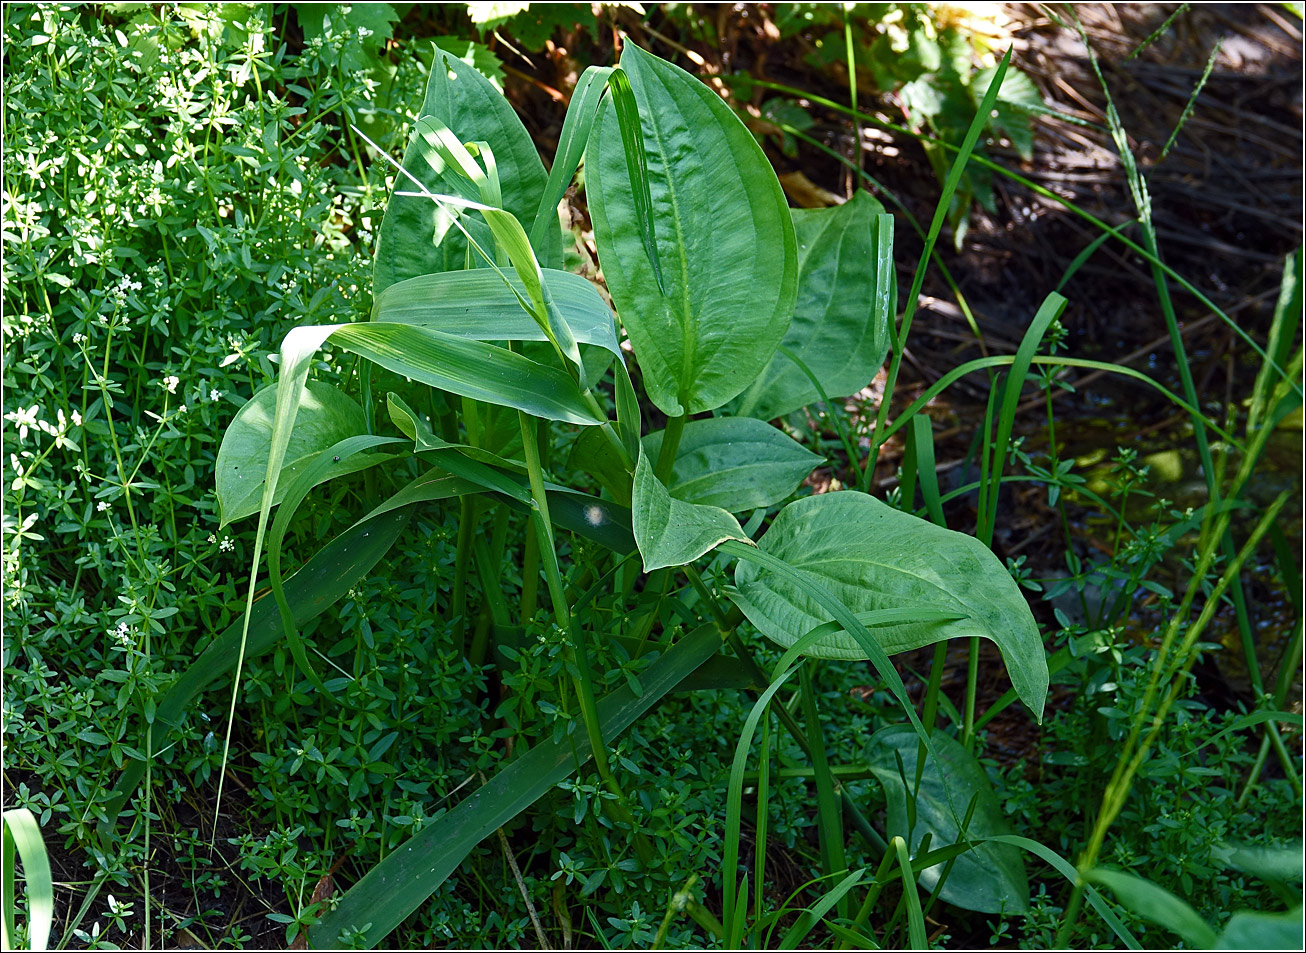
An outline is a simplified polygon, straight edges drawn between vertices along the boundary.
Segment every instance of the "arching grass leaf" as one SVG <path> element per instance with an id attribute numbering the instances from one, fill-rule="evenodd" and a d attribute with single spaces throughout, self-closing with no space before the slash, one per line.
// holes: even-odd
<path id="1" fill-rule="evenodd" d="M 1216 949 L 1216 934 L 1193 907 L 1176 895 L 1144 878 L 1128 872 L 1095 867 L 1083 875 L 1085 880 L 1108 887 L 1125 908 L 1175 933 L 1194 949 Z M 1251 949 L 1272 949 L 1275 947 L 1256 945 Z"/>
<path id="2" fill-rule="evenodd" d="M 371 320 L 429 326 L 448 334 L 484 341 L 546 341 L 545 331 L 520 306 L 518 298 L 499 276 L 487 269 L 423 275 L 393 284 L 375 298 Z M 551 269 L 543 269 L 543 283 L 552 295 L 552 300 L 577 342 L 599 346 L 620 355 L 613 314 L 594 286 L 583 277 Z M 528 292 L 518 277 L 508 276 L 511 283 L 522 296 Z"/>
<path id="3" fill-rule="evenodd" d="M 593 757 L 587 733 L 578 731 L 572 735 L 536 744 L 446 813 L 426 826 L 366 873 L 308 933 L 314 947 L 335 947 L 346 929 L 359 931 L 363 947 L 373 948 L 444 883 L 476 845 L 551 790 Z M 640 674 L 641 695 L 624 686 L 599 700 L 597 713 L 605 740 L 612 740 L 714 654 L 720 646 L 719 632 L 709 624 L 686 635 Z"/>
<path id="4" fill-rule="evenodd" d="M 574 380 L 561 370 L 535 361 L 508 349 L 442 332 L 430 327 L 383 322 L 337 325 L 330 333 L 331 342 L 406 377 L 465 397 L 522 410 L 533 416 L 587 426 L 604 422 L 583 398 Z"/>
<path id="5" fill-rule="evenodd" d="M 3 847 L 0 863 L 3 889 L 0 905 L 3 909 L 3 945 L 6 950 L 18 949 L 15 915 L 19 908 L 15 872 L 18 859 L 22 861 L 27 897 L 28 922 L 27 931 L 30 950 L 45 950 L 53 922 L 54 910 L 54 888 L 47 850 L 36 818 L 27 807 L 20 807 L 4 811 L 1 820 Z"/>

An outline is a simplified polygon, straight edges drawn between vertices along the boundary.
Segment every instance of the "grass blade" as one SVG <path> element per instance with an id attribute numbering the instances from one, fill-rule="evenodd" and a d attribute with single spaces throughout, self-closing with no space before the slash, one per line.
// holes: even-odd
<path id="1" fill-rule="evenodd" d="M 837 885 L 810 908 L 803 911 L 792 927 L 788 930 L 777 947 L 782 950 L 792 950 L 797 948 L 812 930 L 837 903 L 841 905 L 848 893 L 862 882 L 865 867 L 850 873 Z"/>
<path id="2" fill-rule="evenodd" d="M 1280 379 L 1289 380 L 1292 391 L 1300 397 L 1303 388 L 1259 343 L 1228 314 L 1192 283 L 1143 246 L 1125 236 L 1122 231 L 1136 223 L 1136 219 L 1113 227 L 1064 197 L 984 156 L 971 153 L 969 160 L 1022 186 L 1038 196 L 1063 207 L 1101 232 L 1107 234 L 1160 270 L 1216 316 L 1260 357 L 1267 362 Z M 755 80 L 755 86 L 771 89 L 804 99 L 813 104 L 850 116 L 862 122 L 925 142 L 931 142 L 948 151 L 959 153 L 960 147 L 940 138 L 929 136 L 852 109 L 845 105 L 801 89 L 765 80 Z M 825 152 L 837 161 L 847 161 L 823 144 L 798 130 L 781 124 L 786 132 Z M 861 178 L 875 181 L 863 172 Z M 955 293 L 955 283 L 949 282 Z"/>
<path id="3" fill-rule="evenodd" d="M 903 881 L 904 901 L 906 905 L 910 948 L 917 950 L 929 949 L 925 931 L 924 919 L 911 862 L 906 842 L 900 837 L 894 837 L 891 842 L 896 853 Z"/>
<path id="4" fill-rule="evenodd" d="M 359 435 L 339 441 L 320 454 L 311 465 L 290 482 L 267 540 L 269 577 L 272 591 L 282 623 L 283 630 L 295 662 L 303 674 L 324 698 L 334 698 L 309 661 L 294 618 L 294 613 L 286 598 L 281 571 L 282 543 L 291 522 L 308 493 L 333 465 L 367 449 L 382 445 L 401 442 L 399 438 Z"/>
<path id="5" fill-rule="evenodd" d="M 912 417 L 912 443 L 916 467 L 916 474 L 924 503 L 931 520 L 937 525 L 946 527 L 946 520 L 942 508 L 937 478 L 931 420 L 927 413 Z"/>
<path id="6" fill-rule="evenodd" d="M 564 120 L 554 160 L 531 227 L 531 243 L 538 248 L 551 216 L 556 216 L 556 210 L 579 165 L 596 118 L 603 93 L 614 68 L 610 67 L 589 66 L 582 74 L 573 92 Z"/>
<path id="7" fill-rule="evenodd" d="M 375 301 L 370 318 L 374 321 L 432 326 L 445 333 L 487 342 L 549 340 L 545 331 L 519 304 L 528 291 L 519 278 L 509 275 L 507 283 L 489 268 L 438 273 L 407 279 L 389 286 Z M 542 283 L 579 344 L 597 345 L 616 355 L 621 355 L 613 313 L 591 282 L 578 275 L 551 269 L 542 269 Z"/>
<path id="8" fill-rule="evenodd" d="M 1019 835 L 997 835 L 983 839 L 1015 845 L 1035 855 L 1050 865 L 1065 877 L 1072 885 L 1079 880 L 1075 866 L 1051 849 L 1036 841 Z M 1088 901 L 1126 947 L 1131 950 L 1142 949 L 1140 943 L 1118 917 L 1098 891 L 1090 885 L 1086 885 L 1085 890 Z"/>
<path id="9" fill-rule="evenodd" d="M 1020 397 L 1032 361 L 1047 329 L 1065 309 L 1068 300 L 1054 291 L 1046 299 L 1036 314 L 1019 347 L 1010 369 L 1003 389 L 992 463 L 988 473 L 991 486 L 987 499 L 988 511 L 981 514 L 981 524 L 976 535 L 987 544 L 991 544 L 996 521 L 1001 474 L 1004 466 Z"/>
<path id="10" fill-rule="evenodd" d="M 1189 904 L 1165 889 L 1141 877 L 1122 871 L 1095 868 L 1084 874 L 1085 879 L 1109 887 L 1123 906 L 1177 934 L 1193 949 L 1212 949 L 1216 947 L 1216 933 Z"/>
<path id="11" fill-rule="evenodd" d="M 834 876 L 845 874 L 848 868 L 844 851 L 844 835 L 841 812 L 836 800 L 834 782 L 826 752 L 825 741 L 817 703 L 816 691 L 810 668 L 804 668 L 800 676 L 803 713 L 811 752 L 816 785 L 819 840 L 823 875 Z M 852 918 L 850 901 L 840 903 L 839 914 L 845 918 Z"/>
<path id="12" fill-rule="evenodd" d="M 586 426 L 598 425 L 603 422 L 583 398 L 573 379 L 559 369 L 538 363 L 518 353 L 487 343 L 472 341 L 425 326 L 374 322 L 336 326 L 330 332 L 331 342 L 410 379 L 469 398 L 521 410 L 533 416 Z"/>
<path id="13" fill-rule="evenodd" d="M 901 361 L 927 267 L 948 212 L 953 196 L 982 129 L 988 122 L 1011 60 L 1012 52 L 1010 47 L 998 65 L 954 160 L 944 184 L 905 305 L 903 317 L 897 330 L 890 320 L 890 332 L 892 343 L 892 355 L 884 392 L 886 396 L 877 413 L 875 436 L 866 472 L 873 472 L 880 448 L 888 436 L 884 429 Z"/>
<path id="14" fill-rule="evenodd" d="M 26 808 L 17 808 L 3 812 L 3 896 L 0 901 L 3 912 L 3 948 L 13 950 L 17 939 L 15 917 L 18 907 L 16 888 L 16 860 L 22 860 L 28 900 L 28 927 L 29 949 L 46 950 L 53 919 L 53 881 L 46 848 L 36 817 Z"/>
<path id="15" fill-rule="evenodd" d="M 1130 367 L 1092 360 L 1067 357 L 1060 355 L 1037 355 L 1030 360 L 1033 365 L 1045 365 L 1077 367 L 1121 375 L 1138 381 L 1157 391 L 1179 408 L 1197 414 L 1207 428 L 1231 444 L 1232 448 L 1241 452 L 1243 445 L 1237 438 L 1202 414 L 1193 406 L 1148 376 Z M 961 377 L 987 368 L 1012 365 L 1015 356 L 1005 355 L 975 359 L 950 370 L 928 388 L 885 430 L 886 440 L 900 429 L 932 399 Z"/>
<path id="16" fill-rule="evenodd" d="M 609 75 L 608 81 L 617 118 L 630 179 L 633 185 L 632 198 L 641 235 L 658 289 L 663 295 L 667 294 L 662 272 L 657 245 L 648 169 L 637 102 L 629 79 L 624 71 L 618 67 Z"/>

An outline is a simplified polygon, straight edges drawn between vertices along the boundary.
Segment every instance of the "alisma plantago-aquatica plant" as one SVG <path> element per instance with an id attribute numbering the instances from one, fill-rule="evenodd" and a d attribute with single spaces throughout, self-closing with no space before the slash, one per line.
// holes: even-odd
<path id="1" fill-rule="evenodd" d="M 760 693 L 732 771 L 722 922 L 689 897 L 683 906 L 708 932 L 735 943 L 750 929 L 747 882 L 739 883 L 739 799 L 751 734 L 784 681 L 815 659 L 870 660 L 904 715 L 871 738 L 867 757 L 889 800 L 887 831 L 876 832 L 830 777 L 813 696 L 803 729 L 782 705 L 773 711 L 812 758 L 822 805 L 821 846 L 830 904 L 851 918 L 853 888 L 868 892 L 861 924 L 882 884 L 901 877 L 971 910 L 1020 912 L 1029 902 L 1022 857 L 972 752 L 916 713 L 888 655 L 956 638 L 990 638 L 1000 649 L 1016 695 L 1041 719 L 1049 677 L 1041 634 L 1015 581 L 985 544 L 850 489 L 788 501 L 820 459 L 768 420 L 866 386 L 899 341 L 890 218 L 866 192 L 833 209 L 791 210 L 756 139 L 712 90 L 678 68 L 628 44 L 617 68 L 588 68 L 573 94 L 551 171 L 504 97 L 470 67 L 440 50 L 379 234 L 370 322 L 296 327 L 281 344 L 279 380 L 244 405 L 225 434 L 218 459 L 217 494 L 224 522 L 258 516 L 246 610 L 158 703 L 157 722 L 173 724 L 198 692 L 239 674 L 243 661 L 284 641 L 308 682 L 325 697 L 339 689 L 315 664 L 300 630 L 375 566 L 423 507 L 457 507 L 461 524 L 448 606 L 471 665 L 492 662 L 491 645 L 547 613 L 565 647 L 571 719 L 381 861 L 328 908 L 308 931 L 313 946 L 376 945 L 447 878 L 475 846 L 592 758 L 603 784 L 607 821 L 630 834 L 640 864 L 654 863 L 654 850 L 638 826 L 639 801 L 623 790 L 607 761 L 612 741 L 670 690 L 748 688 Z M 354 473 L 396 468 L 411 457 L 417 475 L 283 579 L 282 547 L 297 508 L 316 485 Z M 596 637 L 591 603 L 629 593 L 641 569 L 660 592 L 685 579 L 683 605 L 695 624 L 661 632 L 637 614 L 614 636 L 657 658 L 634 679 L 605 685 L 589 661 Z M 557 207 L 582 160 L 599 261 L 616 314 L 589 280 L 565 271 Z M 314 356 L 325 345 L 360 357 L 361 402 L 309 375 Z M 885 854 L 881 871 L 847 869 L 838 797 L 861 835 Z M 747 646 L 755 631 L 788 651 L 769 678 Z M 570 535 L 600 554 L 600 573 L 569 573 Z M 584 492 L 551 479 L 560 470 L 587 474 L 603 493 Z M 526 516 L 520 556 L 506 553 L 505 521 Z M 721 657 L 734 658 L 733 680 L 694 679 Z M 132 763 L 117 786 L 117 804 L 126 803 L 144 770 Z M 473 626 L 468 583 L 477 577 L 487 606 Z M 381 394 L 374 366 L 414 383 Z M 520 591 L 500 578 L 505 558 L 523 567 Z M 1036 323 L 1045 328 L 1065 302 L 1053 294 Z M 270 597 L 255 599 L 265 550 Z M 914 940 L 921 922 L 919 902 L 907 914 Z M 645 434 L 653 408 L 666 426 Z"/>

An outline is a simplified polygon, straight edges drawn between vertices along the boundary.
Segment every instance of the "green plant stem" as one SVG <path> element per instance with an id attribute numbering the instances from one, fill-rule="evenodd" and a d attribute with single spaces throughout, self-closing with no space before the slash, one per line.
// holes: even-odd
<path id="1" fill-rule="evenodd" d="M 922 714 L 922 724 L 927 735 L 932 733 L 935 725 L 941 688 L 941 676 L 946 663 L 947 640 L 935 643 L 931 668 L 926 689 Z M 922 776 L 927 754 L 923 739 L 918 745 L 917 759 L 916 784 L 918 788 Z"/>
<path id="2" fill-rule="evenodd" d="M 717 599 L 715 599 L 697 569 L 690 564 L 683 567 L 687 578 L 701 600 L 707 608 L 718 628 L 724 634 L 734 630 L 734 626 L 728 620 Z"/>
<path id="3" fill-rule="evenodd" d="M 1160 260 L 1156 234 L 1149 208 L 1139 209 L 1145 246 L 1154 257 L 1151 270 L 1177 364 L 1185 399 L 1195 408 L 1200 406 L 1183 339 L 1165 276 L 1156 263 Z M 1259 697 L 1265 691 L 1256 651 L 1254 637 L 1241 579 L 1234 579 L 1231 590 L 1242 647 L 1253 689 Z M 1216 505 L 1220 500 L 1220 488 L 1202 415 L 1193 413 L 1194 436 L 1211 504 Z M 1227 527 L 1220 540 L 1221 554 L 1226 560 L 1234 556 L 1234 546 L 1231 531 Z"/>
<path id="4" fill-rule="evenodd" d="M 856 59 L 851 18 L 849 14 L 849 8 L 845 5 L 844 12 L 845 54 L 849 80 L 850 105 L 853 111 L 857 111 L 858 103 L 858 93 Z M 862 137 L 862 127 L 860 121 L 855 121 L 855 143 L 856 171 L 860 172 L 863 160 Z"/>
<path id="5" fill-rule="evenodd" d="M 591 745 L 595 766 L 602 780 L 616 800 L 607 803 L 616 822 L 626 825 L 632 832 L 635 848 L 643 864 L 648 868 L 655 855 L 645 836 L 637 830 L 625 795 L 611 769 L 596 706 L 588 648 L 583 636 L 574 623 L 557 564 L 534 419 L 519 410 L 518 417 L 534 504 L 532 516 L 554 613 L 567 637 L 575 659 L 577 673 L 575 685 L 587 734 Z"/>
<path id="6" fill-rule="evenodd" d="M 633 471 L 635 463 L 610 421 L 606 420 L 600 425 L 600 430 L 609 446 L 617 456 L 624 468 Z M 605 412 L 591 390 L 586 390 L 583 395 L 584 400 L 597 417 L 605 417 Z"/>
<path id="7" fill-rule="evenodd" d="M 655 468 L 655 475 L 664 485 L 668 483 L 671 477 L 677 452 L 681 440 L 686 419 L 684 414 L 668 419 Z"/>
<path id="8" fill-rule="evenodd" d="M 772 754 L 771 719 L 767 714 L 761 719 L 758 770 L 754 779 L 756 786 L 756 809 L 754 843 L 754 882 L 758 889 L 754 890 L 754 922 L 760 921 L 763 915 L 765 874 L 767 854 L 768 816 L 770 787 L 770 765 Z"/>
<path id="9" fill-rule="evenodd" d="M 831 774 L 817 705 L 815 688 L 811 674 L 811 666 L 803 666 L 799 672 L 803 714 L 806 724 L 817 795 L 819 825 L 818 830 L 823 872 L 827 876 L 841 875 L 847 872 L 840 812 L 835 807 L 835 783 Z M 851 916 L 851 901 L 845 894 L 839 903 L 839 915 L 845 917 Z M 759 882 L 756 887 L 760 891 L 763 885 Z"/>
<path id="10" fill-rule="evenodd" d="M 1271 745 L 1270 736 L 1267 732 L 1262 738 L 1261 744 L 1256 758 L 1252 767 L 1249 772 L 1242 791 L 1236 802 L 1236 806 L 1239 810 L 1244 808 L 1257 782 L 1264 767 Z"/>
<path id="11" fill-rule="evenodd" d="M 840 783 L 862 780 L 868 780 L 875 777 L 874 773 L 867 767 L 855 765 L 830 765 L 828 770 L 833 778 Z M 782 779 L 812 779 L 815 775 L 815 768 L 803 766 L 784 766 L 770 770 L 770 774 Z M 759 778 L 758 772 L 745 772 L 744 777 L 747 782 L 756 782 Z"/>
<path id="12" fill-rule="evenodd" d="M 889 879 L 888 874 L 896 858 L 896 851 L 886 844 L 882 859 L 876 871 L 874 879 L 869 886 L 866 896 L 854 919 L 854 927 L 861 929 L 865 928 L 875 904 Z M 846 939 L 840 946 L 841 950 L 849 949 L 849 944 Z M 874 941 L 874 936 L 869 937 Z"/>
<path id="13" fill-rule="evenodd" d="M 993 371 L 990 371 L 990 384 L 985 414 L 980 434 L 981 446 L 980 483 L 978 499 L 978 520 L 977 535 L 980 541 L 991 547 L 994 525 L 988 520 L 988 513 L 996 508 L 989 500 L 999 492 L 1001 484 L 1000 463 L 994 461 L 1002 456 L 991 437 L 994 416 L 1000 394 L 994 382 Z M 963 707 L 963 718 L 961 742 L 968 752 L 973 750 L 978 667 L 978 638 L 968 638 L 967 643 L 967 673 Z M 1010 373 L 1007 382 L 1012 383 Z"/>
<path id="14" fill-rule="evenodd" d="M 538 607 L 538 596 L 540 567 L 538 539 L 534 533 L 528 532 L 525 539 L 523 555 L 521 605 L 521 618 L 523 626 L 527 625 L 534 617 Z"/>
<path id="15" fill-rule="evenodd" d="M 978 663 L 979 641 L 978 636 L 967 639 L 967 670 L 966 691 L 964 701 L 962 742 L 968 751 L 973 751 L 975 736 L 975 719 L 978 673 Z"/>
<path id="16" fill-rule="evenodd" d="M 778 348 L 778 353 L 788 358 L 808 379 L 814 387 L 823 406 L 827 418 L 839 438 L 853 472 L 855 486 L 862 486 L 864 481 L 859 456 L 844 424 L 836 412 L 835 403 L 829 397 L 820 381 L 807 365 L 790 349 L 781 343 Z"/>
<path id="17" fill-rule="evenodd" d="M 454 640 L 461 654 L 466 655 L 467 607 L 466 586 L 469 569 L 473 558 L 473 545 L 476 527 L 475 504 L 472 497 L 464 496 L 460 501 L 460 514 L 454 575 L 451 597 L 450 616 L 455 620 Z"/>

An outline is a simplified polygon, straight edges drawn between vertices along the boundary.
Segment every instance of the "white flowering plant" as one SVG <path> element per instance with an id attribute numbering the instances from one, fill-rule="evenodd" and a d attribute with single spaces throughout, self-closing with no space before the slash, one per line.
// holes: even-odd
<path id="1" fill-rule="evenodd" d="M 343 36 L 301 52 L 287 52 L 271 7 L 91 7 L 47 4 L 4 8 L 5 57 L 3 214 L 3 472 L 2 581 L 6 808 L 15 799 L 40 818 L 50 845 L 61 842 L 93 867 L 90 878 L 122 897 L 136 892 L 149 829 L 101 830 L 108 779 L 100 769 L 149 755 L 156 780 L 139 805 L 148 816 L 168 815 L 199 793 L 216 764 L 211 730 L 199 715 L 188 716 L 178 745 L 150 745 L 155 700 L 179 668 L 231 620 L 244 540 L 221 533 L 211 488 L 217 435 L 255 390 L 273 378 L 267 349 L 288 327 L 305 319 L 351 320 L 369 307 L 364 293 L 373 240 L 364 212 L 382 193 L 365 168 L 337 148 L 342 128 L 379 97 L 371 70 L 389 33 L 383 30 L 361 68 L 340 69 L 340 56 L 360 42 Z M 120 903 L 105 923 L 68 925 L 91 945 L 151 942 L 150 929 L 174 928 L 147 897 L 142 918 Z M 208 879 L 210 862 L 197 852 L 186 872 L 155 876 Z M 402 101 L 416 72 L 404 67 L 387 86 Z"/>

